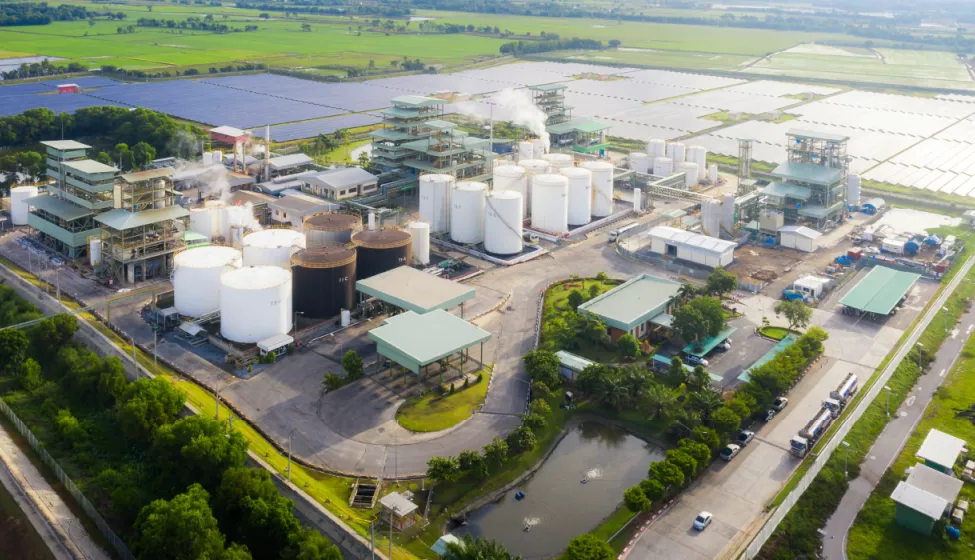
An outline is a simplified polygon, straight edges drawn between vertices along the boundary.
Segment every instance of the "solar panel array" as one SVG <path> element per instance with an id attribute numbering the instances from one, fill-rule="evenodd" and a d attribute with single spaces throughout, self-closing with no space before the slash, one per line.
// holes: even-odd
<path id="1" fill-rule="evenodd" d="M 377 115 L 367 114 L 353 114 L 276 126 L 271 127 L 271 139 L 276 142 L 283 142 L 314 137 L 320 134 L 330 134 L 343 129 L 359 127 L 374 124 L 381 122 L 381 118 Z M 251 131 L 254 137 L 263 138 L 265 129 L 261 127 Z"/>
<path id="2" fill-rule="evenodd" d="M 726 88 L 725 91 L 777 97 L 782 97 L 792 95 L 810 94 L 817 95 L 832 95 L 842 90 L 835 88 L 805 84 L 764 80 L 759 80 Z"/>
<path id="3" fill-rule="evenodd" d="M 48 86 L 39 82 L 32 82 L 10 85 L 0 86 L 0 97 L 5 97 L 43 93 L 49 93 L 52 89 Z"/>
<path id="4" fill-rule="evenodd" d="M 73 113 L 78 109 L 96 106 L 103 106 L 107 105 L 118 106 L 118 104 L 97 99 L 85 95 L 73 94 L 51 94 L 49 95 L 18 95 L 6 97 L 0 97 L 0 116 L 8 116 L 20 114 L 30 109 L 46 108 L 58 114 L 63 113 Z"/>
<path id="5" fill-rule="evenodd" d="M 270 74 L 259 74 L 218 78 L 208 78 L 200 81 L 234 90 L 259 94 L 275 98 L 339 109 L 343 112 L 375 109 L 389 106 L 391 97 L 412 93 L 405 90 L 392 91 L 374 84 L 353 82 L 345 83 L 324 83 Z"/>

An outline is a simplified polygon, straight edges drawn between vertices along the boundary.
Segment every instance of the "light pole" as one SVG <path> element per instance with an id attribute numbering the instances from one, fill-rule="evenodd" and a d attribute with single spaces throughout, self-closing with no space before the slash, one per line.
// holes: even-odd
<path id="1" fill-rule="evenodd" d="M 888 418 L 890 417 L 889 406 L 889 397 L 891 390 L 892 389 L 888 386 L 886 385 L 882 388 L 884 389 L 886 398 L 885 403 L 885 410 Z"/>
<path id="2" fill-rule="evenodd" d="M 296 311 L 294 312 L 293 323 L 293 338 L 297 339 L 296 338 L 297 334 L 297 326 L 298 328 L 297 319 L 298 315 L 303 315 L 304 313 L 305 312 Z"/>
<path id="3" fill-rule="evenodd" d="M 60 288 L 59 275 L 60 267 L 56 267 L 55 269 L 56 273 L 56 291 L 57 299 L 60 303 Z"/>
<path id="4" fill-rule="evenodd" d="M 844 477 L 848 479 L 848 454 L 850 446 L 851 445 L 845 440 L 840 443 L 845 447 L 844 460 Z"/>
<path id="5" fill-rule="evenodd" d="M 155 328 L 153 328 L 154 341 L 153 348 L 154 370 L 158 370 L 157 352 L 158 340 L 158 326 Z"/>
<path id="6" fill-rule="evenodd" d="M 287 467 L 288 481 L 291 482 L 291 469 L 292 437 L 296 429 L 292 429 L 288 436 L 288 462 Z"/>
<path id="7" fill-rule="evenodd" d="M 943 305 L 942 309 L 945 313 L 942 314 L 944 327 L 944 333 L 947 334 L 948 332 L 947 325 L 946 320 L 947 322 L 947 315 L 948 309 L 944 306 Z"/>
<path id="8" fill-rule="evenodd" d="M 921 371 L 922 367 L 921 362 L 922 364 L 922 358 L 924 346 L 924 345 L 918 341 L 917 346 L 919 350 L 918 355 L 918 366 L 919 372 Z"/>

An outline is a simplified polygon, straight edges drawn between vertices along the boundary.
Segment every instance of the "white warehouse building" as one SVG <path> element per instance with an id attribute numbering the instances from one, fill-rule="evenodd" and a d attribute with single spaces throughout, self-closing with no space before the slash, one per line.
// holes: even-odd
<path id="1" fill-rule="evenodd" d="M 817 250 L 819 245 L 819 238 L 823 235 L 820 232 L 804 226 L 789 225 L 778 229 L 780 240 L 780 245 L 785 248 L 791 248 L 806 252 L 813 252 Z"/>
<path id="2" fill-rule="evenodd" d="M 654 253 L 695 263 L 709 267 L 725 267 L 730 265 L 734 259 L 734 249 L 738 246 L 735 242 L 723 240 L 670 227 L 658 226 L 651 229 L 648 233 L 651 239 L 650 250 Z"/>

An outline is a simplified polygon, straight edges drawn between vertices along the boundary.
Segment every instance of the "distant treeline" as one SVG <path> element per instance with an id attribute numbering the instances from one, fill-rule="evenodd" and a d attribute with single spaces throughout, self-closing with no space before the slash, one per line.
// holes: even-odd
<path id="1" fill-rule="evenodd" d="M 359 4 L 348 6 L 338 0 L 331 2 L 267 2 L 259 3 L 235 2 L 236 8 L 266 11 L 274 11 L 278 12 L 344 16 L 351 15 L 376 15 L 386 17 L 402 17 L 410 15 L 412 11 L 409 6 L 401 3 L 385 4 Z"/>
<path id="2" fill-rule="evenodd" d="M 513 55 L 522 54 L 531 54 L 554 51 L 572 49 L 585 49 L 598 50 L 603 48 L 603 44 L 601 41 L 588 39 L 572 38 L 573 39 L 562 40 L 558 39 L 554 40 L 521 41 L 505 43 L 500 48 L 500 53 Z"/>
<path id="3" fill-rule="evenodd" d="M 66 73 L 83 72 L 88 70 L 87 66 L 78 62 L 71 62 L 65 65 L 60 65 L 52 64 L 47 58 L 40 62 L 30 63 L 24 63 L 17 69 L 5 72 L 0 72 L 0 76 L 4 79 L 20 79 L 34 77 L 52 76 Z"/>
<path id="4" fill-rule="evenodd" d="M 53 21 L 70 21 L 92 19 L 98 17 L 107 17 L 114 20 L 118 15 L 120 20 L 126 17 L 122 13 L 90 11 L 83 6 L 66 4 L 55 6 L 50 6 L 46 3 L 12 3 L 10 4 L 0 4 L 0 26 L 13 26 L 44 25 L 49 24 Z"/>
<path id="5" fill-rule="evenodd" d="M 208 15 L 204 18 L 200 18 L 195 16 L 190 16 L 184 20 L 180 20 L 147 18 L 139 18 L 137 21 L 137 27 L 202 30 L 222 33 L 246 31 L 254 31 L 258 30 L 258 25 L 246 25 L 243 29 L 215 22 L 212 15 Z M 117 31 L 122 34 L 130 31 Z"/>

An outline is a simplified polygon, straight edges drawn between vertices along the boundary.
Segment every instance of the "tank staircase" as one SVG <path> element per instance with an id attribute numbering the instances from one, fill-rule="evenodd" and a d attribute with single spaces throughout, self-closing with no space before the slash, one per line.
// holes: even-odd
<path id="1" fill-rule="evenodd" d="M 372 509 L 378 499 L 380 494 L 381 484 L 379 481 L 373 482 L 367 478 L 364 482 L 362 479 L 357 479 L 353 486 L 350 497 L 349 503 L 350 507 L 366 509 Z"/>

